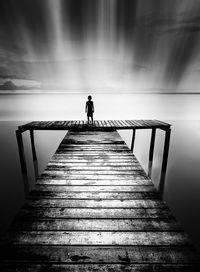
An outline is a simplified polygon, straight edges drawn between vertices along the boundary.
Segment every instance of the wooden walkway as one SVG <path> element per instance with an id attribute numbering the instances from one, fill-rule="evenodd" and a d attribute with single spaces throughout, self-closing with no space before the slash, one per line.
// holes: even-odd
<path id="1" fill-rule="evenodd" d="M 77 120 L 72 120 L 70 121 L 35 121 L 31 122 L 19 127 L 20 131 L 33 130 L 66 130 L 71 129 L 76 130 L 90 130 L 95 131 L 93 130 L 115 129 L 149 129 L 156 128 L 165 129 L 170 128 L 170 124 L 157 120 L 95 120 L 92 125 L 87 123 L 89 122 L 85 121 Z"/>
<path id="2" fill-rule="evenodd" d="M 159 196 L 150 180 L 135 157 L 119 135 L 116 130 L 109 131 L 79 131 L 71 130 L 66 135 L 41 176 L 37 181 L 35 188 L 30 194 L 25 204 L 12 225 L 8 238 L 7 244 L 3 246 L 0 257 L 0 271 L 36 272 L 41 271 L 80 271 L 84 272 L 91 271 L 113 272 L 122 271 L 132 271 L 137 272 L 150 271 L 193 271 L 199 271 L 199 258 L 189 239 Z"/>
<path id="3" fill-rule="evenodd" d="M 23 139 L 22 134 L 28 130 L 30 133 L 31 142 L 33 158 L 36 179 L 38 175 L 37 159 L 34 140 L 34 130 L 62 130 L 85 131 L 110 131 L 124 129 L 132 130 L 131 152 L 134 148 L 136 130 L 146 129 L 151 130 L 151 136 L 149 154 L 148 176 L 151 177 L 152 168 L 153 162 L 154 149 L 156 133 L 157 129 L 164 131 L 165 135 L 163 155 L 161 170 L 160 180 L 159 185 L 159 192 L 162 196 L 164 189 L 166 172 L 167 168 L 167 164 L 169 148 L 171 129 L 171 125 L 167 123 L 157 120 L 95 120 L 93 124 L 88 124 L 87 121 L 74 120 L 70 121 L 34 121 L 18 127 L 16 133 L 19 151 L 20 160 L 21 164 L 22 175 L 24 183 L 25 192 L 26 194 L 29 192 L 28 183 L 28 174 L 23 143 Z"/>

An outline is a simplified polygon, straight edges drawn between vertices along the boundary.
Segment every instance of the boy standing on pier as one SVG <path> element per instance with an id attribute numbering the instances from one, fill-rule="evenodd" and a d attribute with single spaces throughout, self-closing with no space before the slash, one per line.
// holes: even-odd
<path id="1" fill-rule="evenodd" d="M 89 119 L 90 117 L 93 124 L 93 119 L 94 105 L 92 99 L 92 97 L 90 96 L 88 96 L 88 101 L 86 103 L 85 111 L 87 114 L 88 123 L 89 123 Z"/>

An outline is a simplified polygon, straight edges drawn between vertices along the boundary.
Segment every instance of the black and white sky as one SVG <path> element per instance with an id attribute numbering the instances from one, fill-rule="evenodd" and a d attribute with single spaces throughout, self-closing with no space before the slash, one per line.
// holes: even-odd
<path id="1" fill-rule="evenodd" d="M 127 91 L 133 92 L 138 91 L 162 92 L 166 91 L 175 92 L 181 91 L 188 92 L 198 92 L 200 73 L 200 0 L 194 0 L 54 0 L 0 0 L 0 83 L 9 86 L 11 80 L 13 85 L 38 86 L 44 91 L 48 89 L 81 90 L 92 88 L 98 91 L 116 91 L 120 92 Z"/>

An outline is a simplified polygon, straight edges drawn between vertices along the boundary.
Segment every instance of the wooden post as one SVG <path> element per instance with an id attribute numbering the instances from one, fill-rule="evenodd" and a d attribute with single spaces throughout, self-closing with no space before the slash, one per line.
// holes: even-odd
<path id="1" fill-rule="evenodd" d="M 35 146 L 34 135 L 34 131 L 32 130 L 30 130 L 31 146 L 32 150 L 33 162 L 34 166 L 35 178 L 36 179 L 39 177 L 38 166 L 36 151 Z"/>
<path id="2" fill-rule="evenodd" d="M 171 129 L 169 128 L 165 130 L 165 139 L 164 148 L 162 164 L 160 180 L 159 187 L 159 192 L 162 197 L 164 192 L 165 181 L 167 166 L 169 150 L 170 138 L 171 133 Z"/>
<path id="3" fill-rule="evenodd" d="M 16 130 L 16 134 L 18 147 L 19 154 L 21 167 L 22 175 L 22 177 L 24 185 L 25 196 L 27 196 L 27 195 L 29 191 L 29 187 L 28 178 L 26 162 L 25 158 L 24 149 L 22 134 L 23 133 L 19 130 Z"/>
<path id="4" fill-rule="evenodd" d="M 32 130 L 30 130 L 31 145 L 32 149 L 32 154 L 34 162 L 36 160 L 37 160 L 36 152 L 35 148 L 34 135 L 34 131 Z"/>
<path id="5" fill-rule="evenodd" d="M 154 127 L 152 130 L 151 139 L 149 153 L 149 157 L 148 172 L 148 176 L 150 177 L 152 176 L 152 172 L 153 158 L 154 152 L 155 140 L 156 130 Z"/>
<path id="6" fill-rule="evenodd" d="M 133 132 L 131 146 L 131 150 L 132 152 L 134 148 L 135 136 L 135 129 L 133 129 Z"/>

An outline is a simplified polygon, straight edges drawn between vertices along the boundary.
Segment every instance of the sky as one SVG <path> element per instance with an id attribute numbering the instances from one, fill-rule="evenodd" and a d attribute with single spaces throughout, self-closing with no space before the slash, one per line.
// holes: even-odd
<path id="1" fill-rule="evenodd" d="M 0 79 L 1 89 L 7 89 L 8 82 L 12 81 L 13 85 L 19 87 L 40 88 L 44 92 L 48 90 L 77 91 L 93 89 L 99 92 L 184 92 L 199 92 L 200 54 L 200 43 L 199 39 L 200 25 L 200 0 L 194 0 L 79 0 L 0 0 Z"/>

